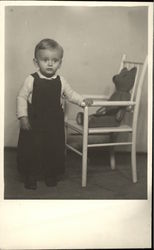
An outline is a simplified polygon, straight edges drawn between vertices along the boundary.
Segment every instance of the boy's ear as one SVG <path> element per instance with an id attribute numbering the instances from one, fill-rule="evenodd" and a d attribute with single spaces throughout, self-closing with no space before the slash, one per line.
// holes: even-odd
<path id="1" fill-rule="evenodd" d="M 59 69 L 61 67 L 62 63 L 62 58 L 59 65 Z"/>
<path id="2" fill-rule="evenodd" d="M 33 62 L 36 68 L 37 67 L 38 69 L 38 63 L 36 57 L 35 59 L 34 57 Z"/>

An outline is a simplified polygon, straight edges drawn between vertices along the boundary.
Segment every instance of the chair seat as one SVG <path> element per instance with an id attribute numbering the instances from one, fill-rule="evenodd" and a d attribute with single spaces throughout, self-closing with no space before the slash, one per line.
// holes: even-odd
<path id="1" fill-rule="evenodd" d="M 117 127 L 109 127 L 93 128 L 89 128 L 88 131 L 89 134 L 96 134 L 94 133 L 100 134 L 104 133 L 119 132 L 119 133 L 122 132 L 132 132 L 132 127 L 127 125 L 121 125 Z M 78 125 L 76 121 L 74 120 L 69 120 L 65 122 L 66 126 L 67 126 L 72 129 L 82 134 L 83 132 L 83 127 L 82 125 Z"/>

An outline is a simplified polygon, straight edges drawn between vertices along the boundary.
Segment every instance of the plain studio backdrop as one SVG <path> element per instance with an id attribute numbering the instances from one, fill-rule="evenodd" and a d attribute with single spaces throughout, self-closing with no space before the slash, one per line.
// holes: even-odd
<path id="1" fill-rule="evenodd" d="M 18 138 L 19 128 L 19 124 L 16 115 L 16 96 L 26 77 L 35 71 L 33 63 L 33 55 L 35 46 L 42 38 L 51 38 L 56 40 L 64 47 L 64 57 L 62 66 L 59 73 L 63 75 L 74 89 L 82 94 L 105 94 L 110 95 L 115 87 L 111 79 L 118 71 L 121 58 L 123 53 L 127 54 L 128 58 L 139 61 L 143 61 L 147 53 L 148 41 L 148 7 L 95 7 L 81 6 L 77 7 L 73 6 L 7 6 L 5 9 L 5 147 L 16 147 Z M 147 78 L 144 84 L 139 115 L 137 142 L 137 151 L 142 152 L 147 152 Z"/>

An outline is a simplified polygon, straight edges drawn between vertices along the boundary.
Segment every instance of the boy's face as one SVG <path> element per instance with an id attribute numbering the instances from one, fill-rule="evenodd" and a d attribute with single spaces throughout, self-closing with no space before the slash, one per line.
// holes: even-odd
<path id="1" fill-rule="evenodd" d="M 37 65 L 39 67 L 40 71 L 44 76 L 48 77 L 52 77 L 60 67 L 61 65 L 62 60 L 60 51 L 55 49 L 42 49 L 37 52 L 37 58 L 34 59 L 34 61 Z"/>

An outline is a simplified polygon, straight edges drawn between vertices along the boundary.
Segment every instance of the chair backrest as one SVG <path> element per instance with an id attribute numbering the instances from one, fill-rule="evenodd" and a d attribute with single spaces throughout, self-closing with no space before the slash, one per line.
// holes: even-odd
<path id="1" fill-rule="evenodd" d="M 129 101 L 137 101 L 135 102 L 141 101 L 136 99 L 140 96 L 138 96 L 138 92 L 141 92 L 144 80 L 145 73 L 147 65 L 147 56 L 144 62 L 140 62 L 127 60 L 126 56 L 127 55 L 123 54 L 120 66 L 119 72 L 120 72 L 122 68 L 126 67 L 129 70 L 134 67 L 138 68 L 137 69 L 136 75 L 135 78 L 134 85 L 131 91 L 131 100 Z"/>
<path id="2" fill-rule="evenodd" d="M 135 134 L 135 138 L 136 136 L 137 122 L 138 118 L 139 108 L 142 91 L 143 84 L 145 79 L 145 75 L 147 68 L 148 61 L 148 57 L 145 58 L 144 62 L 140 62 L 127 60 L 126 56 L 127 55 L 123 54 L 120 66 L 119 72 L 120 72 L 122 68 L 126 67 L 129 69 L 131 69 L 133 67 L 137 67 L 137 70 L 134 85 L 131 91 L 131 101 L 135 102 L 134 109 L 133 122 L 132 127 L 133 125 L 133 131 Z"/>

